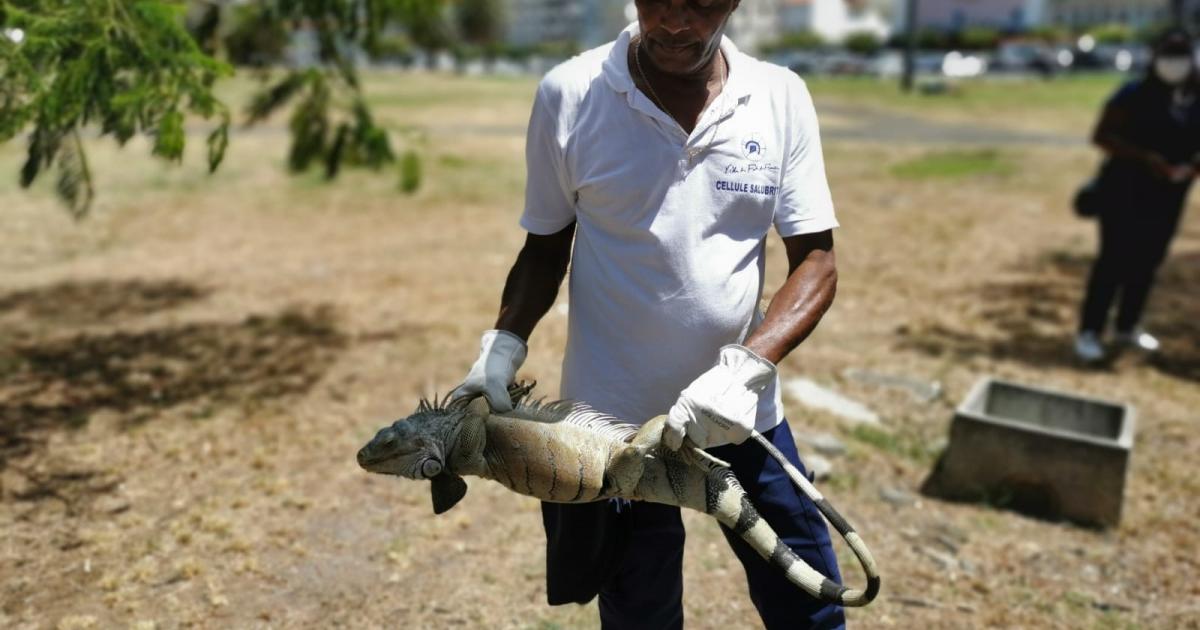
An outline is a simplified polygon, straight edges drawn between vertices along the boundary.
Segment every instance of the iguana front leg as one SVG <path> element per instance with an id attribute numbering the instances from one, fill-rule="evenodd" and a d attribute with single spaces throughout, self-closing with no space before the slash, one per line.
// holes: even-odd
<path id="1" fill-rule="evenodd" d="M 447 442 L 448 448 L 449 472 L 459 475 L 470 475 L 491 478 L 483 453 L 486 445 L 486 423 L 490 413 L 486 399 L 481 396 L 470 403 L 464 416 L 452 435 L 448 436 Z"/>

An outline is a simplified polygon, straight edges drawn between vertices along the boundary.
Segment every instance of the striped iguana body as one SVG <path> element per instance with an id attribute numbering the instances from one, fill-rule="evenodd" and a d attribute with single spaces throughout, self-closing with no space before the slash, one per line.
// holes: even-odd
<path id="1" fill-rule="evenodd" d="M 618 498 L 667 504 L 705 512 L 746 540 L 761 556 L 786 573 L 789 580 L 817 599 L 847 606 L 862 606 L 872 601 L 879 589 L 879 578 L 871 554 L 851 527 L 783 456 L 756 432 L 753 437 L 788 469 L 789 475 L 847 540 L 868 577 L 867 589 L 848 589 L 821 575 L 784 544 L 750 502 L 728 465 L 688 443 L 676 452 L 659 444 L 665 415 L 637 427 L 573 402 L 538 403 L 525 400 L 532 386 L 513 388 L 514 411 L 493 414 L 482 397 L 470 402 L 422 402 L 414 414 L 380 430 L 358 453 L 358 462 L 367 471 L 431 481 L 434 512 L 439 514 L 451 508 L 466 494 L 465 475 L 495 480 L 515 492 L 550 502 L 579 503 Z"/>

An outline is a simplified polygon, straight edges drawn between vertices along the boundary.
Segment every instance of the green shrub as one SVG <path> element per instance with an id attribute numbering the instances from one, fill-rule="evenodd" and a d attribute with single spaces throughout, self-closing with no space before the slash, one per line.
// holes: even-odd
<path id="1" fill-rule="evenodd" d="M 400 162 L 400 190 L 406 194 L 411 194 L 416 192 L 420 187 L 422 176 L 421 162 L 417 152 L 410 150 L 404 153 Z"/>
<path id="2" fill-rule="evenodd" d="M 464 43 L 459 43 L 452 46 L 451 51 L 453 56 L 459 64 L 479 59 L 483 57 L 483 52 L 480 46 Z"/>
<path id="3" fill-rule="evenodd" d="M 1114 23 L 1112 24 L 1104 24 L 1093 27 L 1087 32 L 1100 44 L 1116 44 L 1129 42 L 1134 39 L 1134 33 L 1130 26 Z"/>
<path id="4" fill-rule="evenodd" d="M 873 55 L 881 49 L 883 43 L 879 36 L 871 32 L 856 32 L 847 35 L 843 43 L 844 47 L 848 50 L 855 53 L 866 55 Z"/>
<path id="5" fill-rule="evenodd" d="M 761 47 L 763 52 L 770 53 L 794 50 L 809 50 L 821 48 L 827 44 L 822 37 L 814 32 L 805 30 L 788 33 L 783 35 L 777 40 Z"/>
<path id="6" fill-rule="evenodd" d="M 920 49 L 937 50 L 948 48 L 949 43 L 949 38 L 946 33 L 936 29 L 928 28 L 924 28 L 919 31 L 917 35 L 917 44 Z"/>
<path id="7" fill-rule="evenodd" d="M 1001 38 L 1001 33 L 994 28 L 974 26 L 964 29 L 958 36 L 959 45 L 964 49 L 969 50 L 990 50 L 996 48 Z"/>
<path id="8" fill-rule="evenodd" d="M 368 52 L 373 59 L 391 61 L 410 62 L 413 57 L 413 46 L 411 40 L 405 35 L 392 35 L 390 36 L 380 37 L 369 43 Z"/>
<path id="9" fill-rule="evenodd" d="M 1030 39 L 1050 44 L 1064 43 L 1072 39 L 1072 35 L 1067 29 L 1060 27 L 1046 25 L 1033 28 L 1026 32 L 1026 36 Z"/>
<path id="10" fill-rule="evenodd" d="M 1162 34 L 1175 26 L 1170 21 L 1164 22 L 1156 22 L 1148 24 L 1137 30 L 1134 34 L 1135 41 L 1145 44 L 1152 44 L 1157 41 Z"/>

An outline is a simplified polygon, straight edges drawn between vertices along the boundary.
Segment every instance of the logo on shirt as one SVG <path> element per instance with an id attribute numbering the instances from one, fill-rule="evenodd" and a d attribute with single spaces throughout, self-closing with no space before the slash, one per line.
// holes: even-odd
<path id="1" fill-rule="evenodd" d="M 778 189 L 776 185 L 767 185 L 726 180 L 717 180 L 715 183 L 715 189 L 719 191 L 774 197 Z"/>
<path id="2" fill-rule="evenodd" d="M 752 161 L 759 161 L 764 157 L 766 150 L 762 143 L 761 138 L 756 134 L 749 134 L 743 138 L 742 145 L 742 151 L 745 158 Z"/>

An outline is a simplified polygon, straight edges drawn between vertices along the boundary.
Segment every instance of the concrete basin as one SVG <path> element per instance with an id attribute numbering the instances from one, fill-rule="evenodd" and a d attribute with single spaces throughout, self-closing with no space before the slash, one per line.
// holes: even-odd
<path id="1" fill-rule="evenodd" d="M 1109 527 L 1119 524 L 1124 488 L 1134 437 L 1135 411 L 1130 405 L 1044 388 L 1028 386 L 988 377 L 978 381 L 956 412 L 951 425 L 949 445 L 922 489 L 926 494 L 957 500 L 982 501 L 1042 518 L 1065 519 L 1090 526 Z"/>

